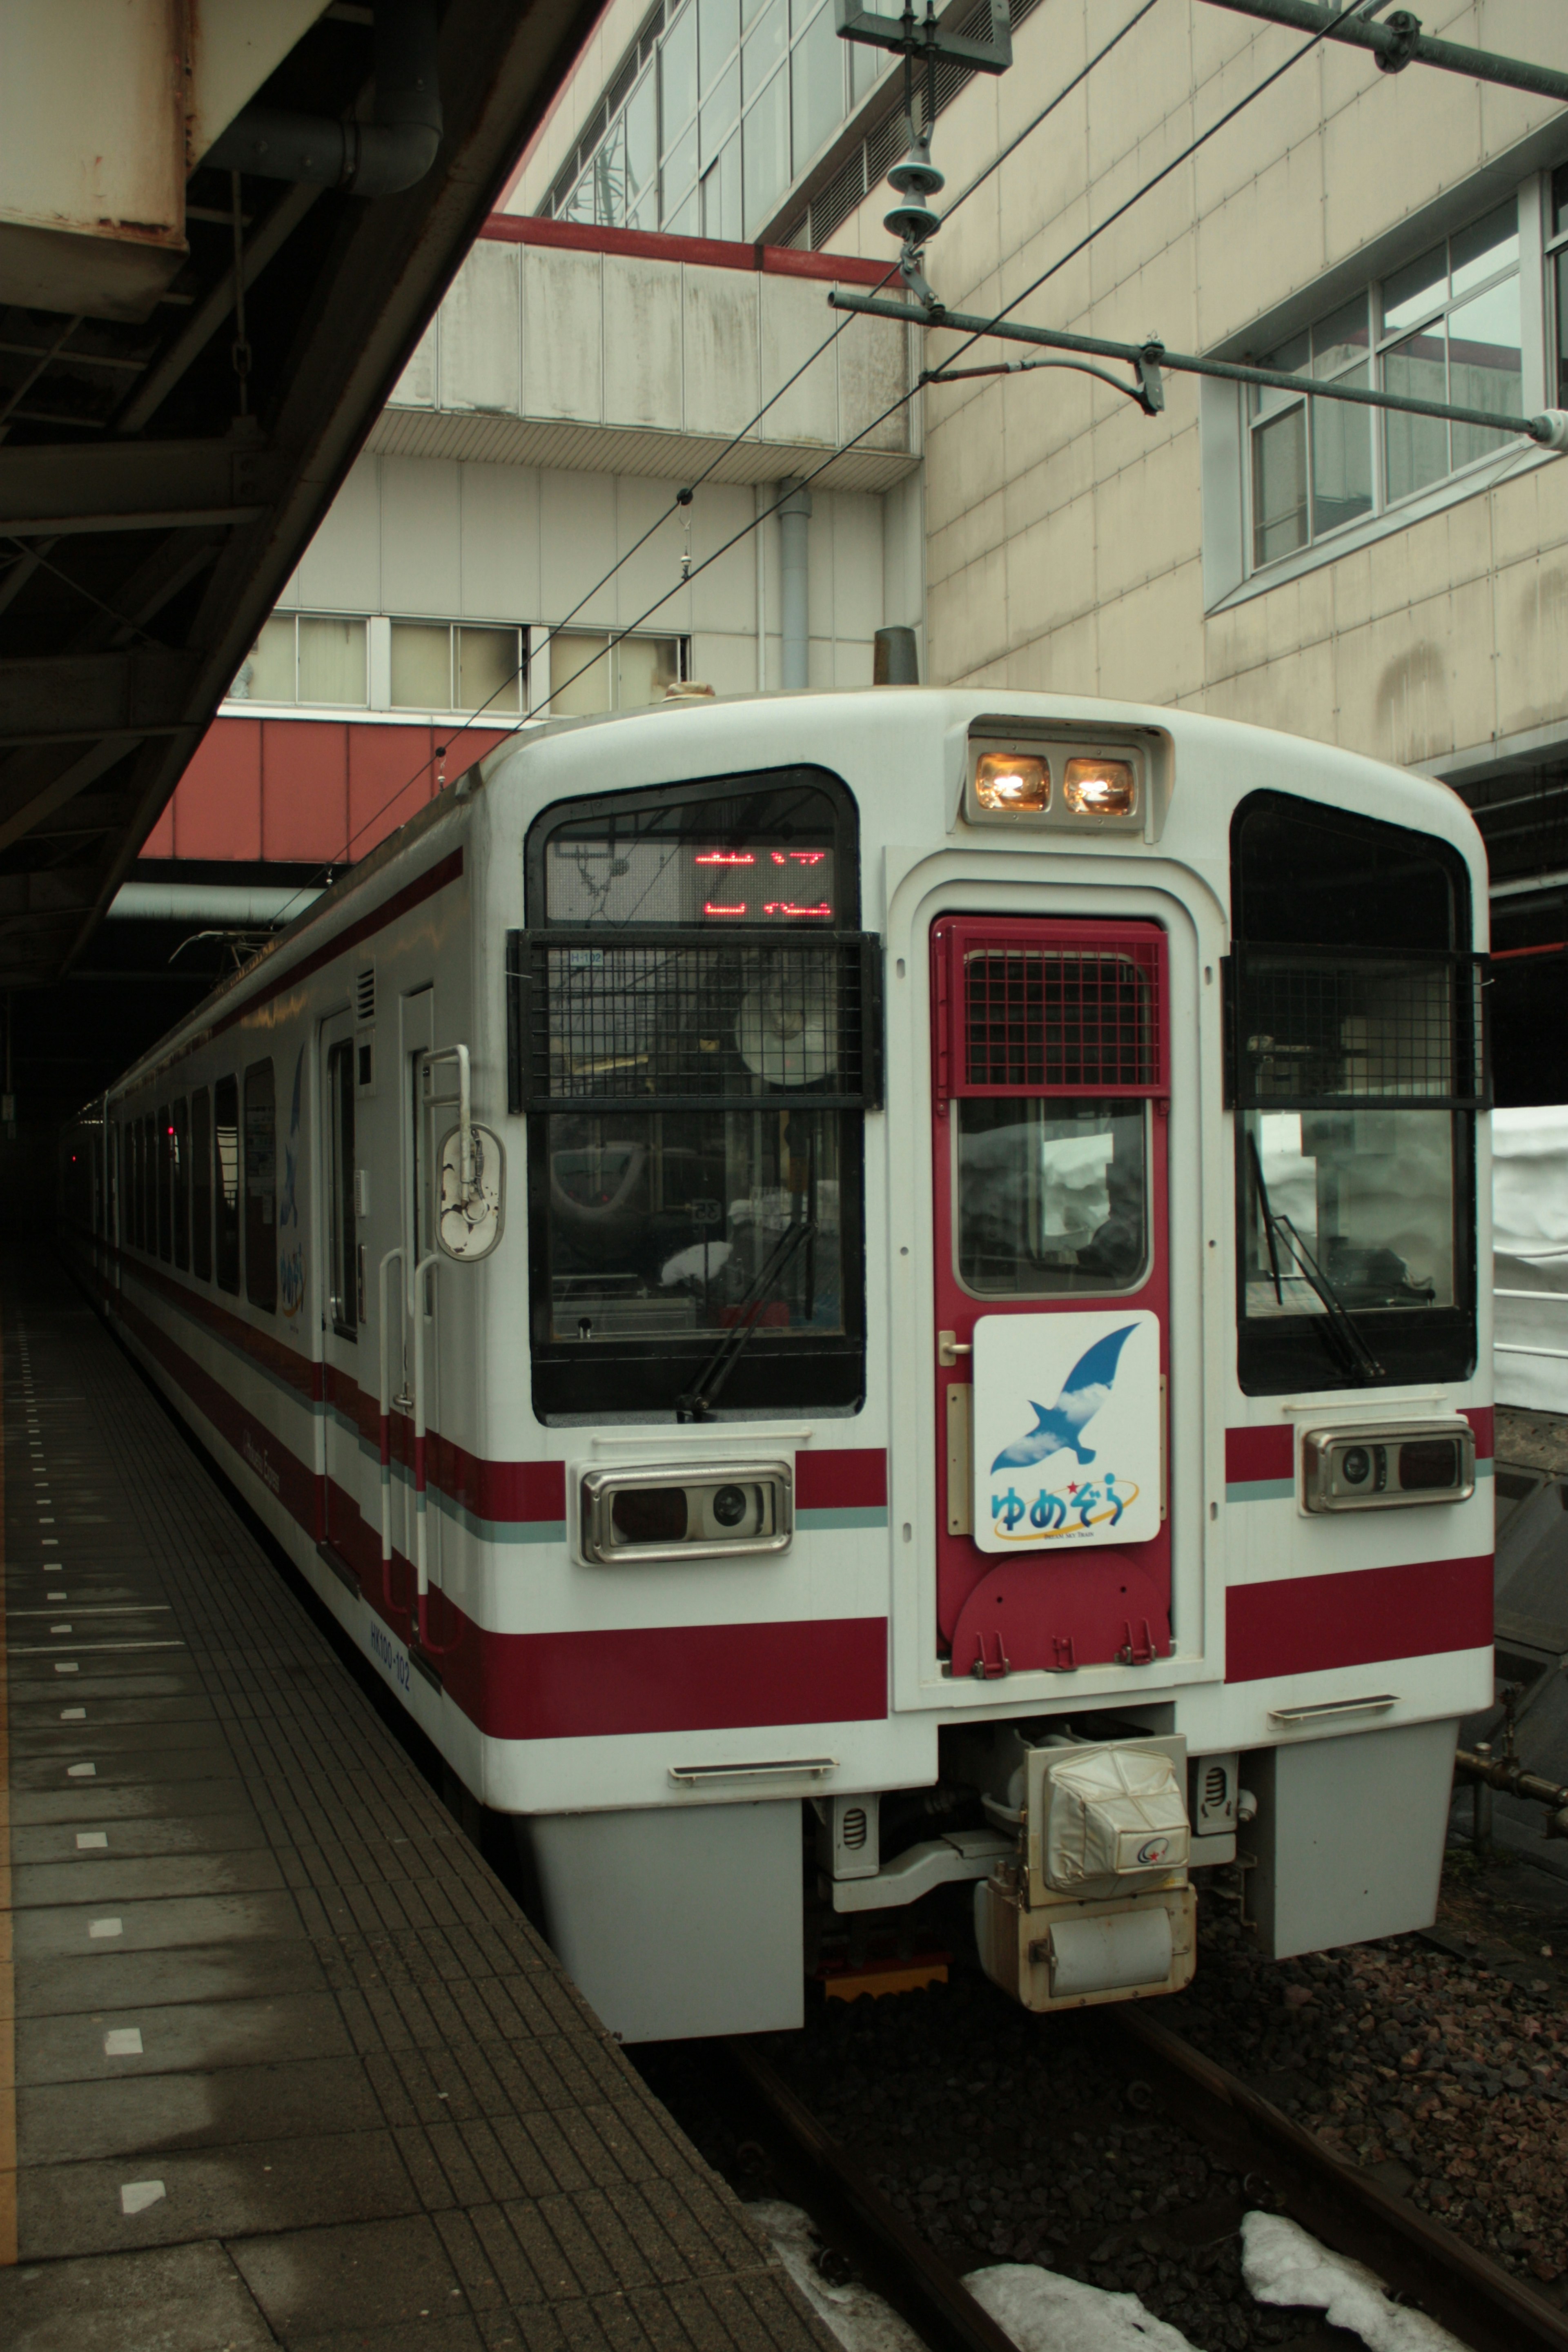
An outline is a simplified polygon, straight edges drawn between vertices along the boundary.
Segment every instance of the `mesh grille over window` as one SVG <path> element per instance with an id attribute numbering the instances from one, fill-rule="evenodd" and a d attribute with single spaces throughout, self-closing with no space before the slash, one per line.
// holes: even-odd
<path id="1" fill-rule="evenodd" d="M 522 1108 L 591 1110 L 618 1103 L 644 1109 L 747 1108 L 806 1101 L 816 1108 L 868 1108 L 879 1099 L 878 990 L 879 942 L 866 935 L 715 941 L 710 930 L 618 930 L 610 945 L 603 930 L 551 929 L 548 933 L 516 933 L 513 963 L 522 998 L 519 1034 Z"/>
<path id="2" fill-rule="evenodd" d="M 1398 952 L 1317 953 L 1302 949 L 1267 950 L 1237 947 L 1234 973 L 1236 1097 L 1242 1108 L 1320 1107 L 1366 1102 L 1436 1107 L 1479 1106 L 1487 1101 L 1482 959 L 1462 954 L 1414 957 Z"/>
<path id="3" fill-rule="evenodd" d="M 1094 925 L 1091 938 L 1072 923 L 973 921 L 940 925 L 933 938 L 939 1109 L 949 1096 L 1099 1093 L 1127 1097 L 1168 1091 L 1163 934 L 1152 925 Z"/>

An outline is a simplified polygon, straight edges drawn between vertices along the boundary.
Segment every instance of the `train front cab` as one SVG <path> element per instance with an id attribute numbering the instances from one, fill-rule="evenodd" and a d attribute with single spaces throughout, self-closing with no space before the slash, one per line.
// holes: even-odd
<path id="1" fill-rule="evenodd" d="M 790 769 L 768 765 L 762 709 L 711 713 L 705 783 L 573 796 L 570 747 L 543 746 L 529 840 L 514 1106 L 527 1111 L 533 1415 L 563 1447 L 570 1586 L 594 1621 L 684 1628 L 716 1679 L 684 1742 L 620 1743 L 625 1775 L 597 1753 L 584 1810 L 520 1806 L 560 1948 L 603 2015 L 626 2036 L 790 2024 L 799 2012 L 801 1812 L 823 1914 L 888 1916 L 942 1882 L 971 1883 L 984 1965 L 1036 2010 L 1171 1990 L 1194 1968 L 1195 1883 L 1226 1887 L 1278 1956 L 1424 1924 L 1434 1913 L 1457 1719 L 1489 1696 L 1489 1416 L 1477 1270 L 1485 1087 L 1474 935 L 1485 879 L 1463 813 L 1434 786 L 1319 748 L 1200 721 L 1023 698 L 997 720 L 972 696 L 799 702 Z M 852 1498 L 847 1469 L 887 1450 L 886 1513 Z"/>

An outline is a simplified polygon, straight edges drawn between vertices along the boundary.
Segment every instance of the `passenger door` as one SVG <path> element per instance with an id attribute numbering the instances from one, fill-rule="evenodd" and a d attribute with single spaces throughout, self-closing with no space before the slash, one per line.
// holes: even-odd
<path id="1" fill-rule="evenodd" d="M 1170 1539 L 1166 1506 L 1168 1321 L 1168 980 L 1164 934 L 1151 923 L 950 917 L 931 928 L 938 1636 L 954 1673 L 990 1679 L 1011 1671 L 1148 1660 L 1170 1653 Z"/>
<path id="2" fill-rule="evenodd" d="M 434 991 L 429 986 L 401 998 L 402 1238 L 405 1254 L 400 1293 L 403 1303 L 403 1379 L 393 1418 L 404 1426 L 394 1431 L 394 1455 L 405 1465 L 394 1519 L 395 1547 L 411 1564 L 416 1559 L 418 1515 L 415 1477 L 414 1425 L 416 1318 L 423 1326 L 427 1460 L 432 1458 L 431 1438 L 439 1427 L 439 1270 L 432 1268 L 416 1286 L 415 1275 L 420 1260 L 434 1249 L 436 1224 L 430 1166 L 431 1128 L 426 1066 L 434 1048 Z M 433 1501 L 425 1513 L 427 1573 L 432 1585 L 440 1582 L 441 1513 Z"/>

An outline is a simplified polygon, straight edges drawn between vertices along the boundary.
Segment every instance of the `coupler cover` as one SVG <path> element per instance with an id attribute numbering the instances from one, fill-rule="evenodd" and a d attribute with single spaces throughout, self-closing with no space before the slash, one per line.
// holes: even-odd
<path id="1" fill-rule="evenodd" d="M 1030 2011 L 1044 2011 L 1180 1991 L 1193 1978 L 1195 1961 L 1195 1895 L 1185 1883 L 1143 1895 L 1029 1906 L 1018 1889 L 994 1875 L 975 1889 L 975 1928 L 982 1965 L 992 1979 Z"/>
<path id="2" fill-rule="evenodd" d="M 1025 2006 L 1038 2011 L 1172 1992 L 1191 1980 L 1195 1962 L 1195 1897 L 1187 1879 L 1191 1832 L 1185 1806 L 1185 1741 L 1174 1734 L 1091 1743 L 1070 1739 L 1030 1746 L 1024 1760 L 1021 1850 L 975 1891 L 975 1926 L 981 1958 L 987 1974 Z"/>

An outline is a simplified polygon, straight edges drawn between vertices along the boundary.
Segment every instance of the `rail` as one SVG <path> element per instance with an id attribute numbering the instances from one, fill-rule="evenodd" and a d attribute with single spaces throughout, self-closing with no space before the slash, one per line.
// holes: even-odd
<path id="1" fill-rule="evenodd" d="M 1325 2244 L 1366 2264 L 1394 2292 L 1420 2307 L 1477 2352 L 1568 2352 L 1568 2316 L 1487 2256 L 1361 2171 L 1338 2160 L 1281 2110 L 1134 2003 L 1100 2011 L 1110 2042 L 1122 2044 L 1121 2063 L 1132 2063 L 1173 2121 L 1209 2145 L 1241 2174 L 1259 2173 L 1279 2197 L 1282 2210 Z"/>
<path id="2" fill-rule="evenodd" d="M 1203 2142 L 1229 2169 L 1267 2186 L 1283 2210 L 1328 2247 L 1365 2263 L 1395 2294 L 1424 2310 L 1475 2352 L 1568 2352 L 1568 2316 L 1497 2263 L 1367 2176 L 1338 2160 L 1283 2112 L 1134 2003 L 1097 2010 L 1093 2021 L 1115 2066 L 1178 2127 Z M 739 2106 L 783 2186 L 934 2352 L 1016 2352 L 1016 2347 L 950 2269 L 833 2140 L 753 2042 L 736 2037 L 724 2044 L 731 2114 Z"/>

